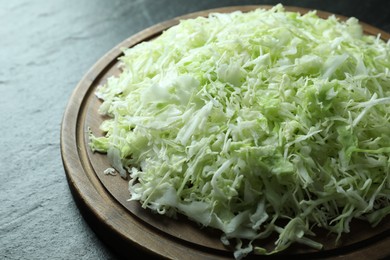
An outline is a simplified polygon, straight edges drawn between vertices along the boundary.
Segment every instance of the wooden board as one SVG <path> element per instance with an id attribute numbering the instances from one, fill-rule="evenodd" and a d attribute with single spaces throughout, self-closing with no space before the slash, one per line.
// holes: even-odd
<path id="1" fill-rule="evenodd" d="M 69 185 L 75 200 L 85 218 L 99 237 L 121 256 L 130 257 L 137 253 L 146 252 L 156 256 L 172 259 L 182 259 L 184 254 L 186 259 L 229 259 L 233 256 L 230 250 L 221 244 L 218 231 L 202 228 L 182 217 L 176 220 L 155 214 L 141 208 L 138 202 L 129 202 L 128 182 L 120 177 L 106 175 L 102 172 L 110 166 L 105 155 L 91 152 L 88 146 L 88 131 L 89 127 L 95 134 L 99 132 L 99 126 L 104 119 L 97 111 L 101 102 L 95 97 L 94 92 L 97 86 L 104 83 L 108 77 L 119 74 L 117 58 L 122 55 L 121 48 L 127 48 L 160 35 L 162 31 L 177 24 L 180 20 L 200 16 L 206 16 L 211 12 L 231 12 L 236 10 L 247 11 L 260 7 L 267 8 L 271 6 L 237 6 L 210 10 L 185 15 L 153 26 L 125 40 L 102 57 L 86 74 L 75 89 L 70 99 L 63 118 L 61 133 L 61 149 L 63 162 Z M 289 255 L 298 255 L 302 257 L 323 257 L 334 256 L 357 259 L 376 258 L 390 256 L 390 223 L 387 218 L 379 227 L 373 229 L 364 223 L 355 222 L 351 233 L 344 236 L 340 245 L 334 246 L 334 236 L 330 236 L 324 233 L 320 240 L 325 245 L 325 249 L 319 252 L 302 246 L 294 246 L 282 254 Z M 376 35 L 380 32 L 383 39 L 390 39 L 389 34 L 366 24 L 362 24 L 366 34 Z M 307 13 L 307 9 L 286 6 L 286 10 Z M 319 16 L 325 18 L 332 14 L 324 12 L 318 12 Z M 347 18 L 339 16 L 341 20 Z"/>

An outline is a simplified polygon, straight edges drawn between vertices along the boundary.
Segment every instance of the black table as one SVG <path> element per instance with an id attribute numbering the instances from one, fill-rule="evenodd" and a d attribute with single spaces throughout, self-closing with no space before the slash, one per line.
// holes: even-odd
<path id="1" fill-rule="evenodd" d="M 101 242 L 81 216 L 72 198 L 66 180 L 61 160 L 60 149 L 60 126 L 64 110 L 71 93 L 85 72 L 105 53 L 120 42 L 137 32 L 159 22 L 191 12 L 230 5 L 260 4 L 274 5 L 279 1 L 241 1 L 223 0 L 219 1 L 201 0 L 196 1 L 184 0 L 145 0 L 127 1 L 123 0 L 105 1 L 101 0 L 81 1 L 77 0 L 29 1 L 25 0 L 11 1 L 2 0 L 0 4 L 0 198 L 0 259 L 116 259 L 117 257 Z M 386 0 L 362 1 L 349 0 L 337 1 L 304 0 L 300 1 L 280 1 L 285 5 L 298 6 L 322 10 L 348 16 L 353 16 L 364 22 L 390 32 L 390 2 Z"/>

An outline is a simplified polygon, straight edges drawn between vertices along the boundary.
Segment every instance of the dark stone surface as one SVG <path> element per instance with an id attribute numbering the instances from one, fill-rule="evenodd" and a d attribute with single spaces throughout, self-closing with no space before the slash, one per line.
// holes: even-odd
<path id="1" fill-rule="evenodd" d="M 10 1 L 1 0 L 0 5 L 0 201 L 0 259 L 116 259 L 112 252 L 103 245 L 82 218 L 72 199 L 66 180 L 60 156 L 60 126 L 64 110 L 71 93 L 85 72 L 105 53 L 120 42 L 133 34 L 154 24 L 189 12 L 230 5 L 253 4 L 275 4 L 279 1 L 217 1 L 203 0 L 199 1 L 181 0 L 136 0 L 132 1 L 118 0 L 111 1 L 97 0 L 54 0 L 50 1 L 40 0 L 30 1 L 26 0 Z M 285 5 L 303 6 L 355 17 L 360 20 L 390 32 L 390 0 L 362 1 L 331 1 L 311 0 L 293 1 L 281 1 Z"/>

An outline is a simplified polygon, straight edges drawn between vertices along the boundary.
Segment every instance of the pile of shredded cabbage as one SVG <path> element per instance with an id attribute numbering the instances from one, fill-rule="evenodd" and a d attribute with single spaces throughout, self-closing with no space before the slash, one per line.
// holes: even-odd
<path id="1" fill-rule="evenodd" d="M 286 11 L 281 4 L 269 10 L 260 9 L 247 13 L 212 14 L 208 17 L 185 20 L 165 31 L 160 37 L 125 50 L 120 60 L 123 64 L 123 72 L 117 77 L 112 77 L 95 92 L 103 102 L 99 112 L 112 117 L 100 126 L 105 136 L 90 135 L 92 151 L 106 152 L 113 167 L 124 177 L 129 174 L 130 199 L 140 201 L 143 207 L 173 217 L 179 212 L 203 226 L 213 227 L 222 231 L 221 241 L 234 247 L 234 256 L 239 259 L 251 252 L 270 254 L 284 250 L 294 243 L 301 243 L 320 250 L 323 246 L 314 239 L 313 227 L 321 227 L 337 234 L 339 239 L 342 233 L 350 231 L 350 223 L 355 218 L 366 220 L 375 227 L 390 211 L 390 44 L 377 37 L 364 35 L 358 21 L 352 18 L 343 23 L 333 16 L 321 20 L 314 11 L 303 15 Z M 269 241 L 271 234 L 277 234 L 273 249 L 261 247 L 262 241 Z"/>

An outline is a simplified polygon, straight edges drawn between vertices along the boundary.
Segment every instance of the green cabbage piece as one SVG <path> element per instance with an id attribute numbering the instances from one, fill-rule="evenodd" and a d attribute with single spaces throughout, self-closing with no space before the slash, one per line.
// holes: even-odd
<path id="1" fill-rule="evenodd" d="M 118 76 L 109 78 L 106 84 L 98 88 L 96 94 L 103 101 L 99 112 L 112 117 L 101 125 L 104 136 L 89 135 L 91 150 L 107 153 L 113 167 L 124 177 L 130 175 L 129 188 L 131 200 L 141 201 L 143 207 L 173 217 L 180 213 L 203 226 L 213 227 L 222 231 L 221 241 L 227 245 L 235 242 L 234 256 L 239 259 L 253 251 L 262 254 L 272 254 L 286 249 L 293 243 L 301 243 L 320 250 L 323 246 L 314 239 L 313 227 L 318 226 L 338 235 L 350 232 L 350 222 L 356 218 L 365 220 L 376 226 L 390 211 L 390 54 L 390 45 L 377 36 L 365 36 L 356 18 L 351 18 L 343 22 L 332 16 L 326 19 L 319 18 L 315 11 L 303 15 L 286 11 L 281 4 L 269 10 L 259 9 L 247 13 L 237 12 L 226 14 L 214 13 L 207 17 L 185 20 L 163 32 L 160 37 L 125 50 L 121 60 L 123 72 Z M 274 249 L 268 250 L 261 246 L 263 240 L 269 240 L 272 234 L 277 234 Z"/>

